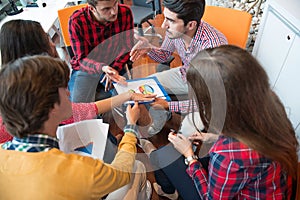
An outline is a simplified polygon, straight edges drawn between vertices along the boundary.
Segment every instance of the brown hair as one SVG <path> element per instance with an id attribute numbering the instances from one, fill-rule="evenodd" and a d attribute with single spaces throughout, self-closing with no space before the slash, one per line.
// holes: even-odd
<path id="1" fill-rule="evenodd" d="M 30 56 L 18 59 L 13 62 L 9 63 L 3 67 L 0 72 L 0 112 L 4 123 L 9 133 L 13 135 L 21 138 L 29 134 L 32 134 L 42 129 L 44 122 L 48 120 L 49 113 L 54 107 L 54 103 L 60 103 L 58 88 L 66 88 L 69 80 L 69 69 L 67 64 L 63 61 L 59 59 L 46 56 Z"/>
<path id="2" fill-rule="evenodd" d="M 241 48 L 229 45 L 204 50 L 198 53 L 192 61 L 189 69 L 187 73 L 187 79 L 189 83 L 189 95 L 193 95 L 196 99 L 199 108 L 200 116 L 203 122 L 206 131 L 218 133 L 237 139 L 268 158 L 279 162 L 288 173 L 295 177 L 298 162 L 297 153 L 298 142 L 295 136 L 295 132 L 287 116 L 283 106 L 276 94 L 271 90 L 267 74 L 261 66 L 251 54 Z M 222 120 L 222 124 L 218 123 Z"/>
<path id="3" fill-rule="evenodd" d="M 23 20 L 12 20 L 5 23 L 2 25 L 0 33 L 0 40 L 1 60 L 3 65 L 11 61 L 13 61 L 21 57 L 29 55 L 47 54 L 53 57 L 58 57 L 57 51 L 50 43 L 48 35 L 45 32 L 39 22 L 28 20 Z"/>

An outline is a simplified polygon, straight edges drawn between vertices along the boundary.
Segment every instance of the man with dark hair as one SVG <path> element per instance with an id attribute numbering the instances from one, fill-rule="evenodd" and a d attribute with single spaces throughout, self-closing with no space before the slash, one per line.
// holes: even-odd
<path id="1" fill-rule="evenodd" d="M 88 5 L 80 10 L 74 12 L 69 21 L 69 33 L 71 41 L 71 46 L 75 56 L 70 61 L 73 69 L 69 86 L 71 94 L 71 100 L 74 102 L 90 102 L 95 100 L 95 95 L 98 83 L 101 79 L 105 84 L 105 90 L 108 91 L 111 81 L 124 83 L 125 77 L 121 77 L 128 72 L 126 65 L 129 60 L 129 52 L 133 46 L 133 36 L 134 32 L 133 17 L 130 8 L 124 5 L 120 5 L 117 0 L 87 0 Z"/>
<path id="2" fill-rule="evenodd" d="M 135 36 L 139 41 L 132 49 L 130 53 L 131 59 L 134 62 L 141 56 L 147 53 L 149 57 L 160 63 L 164 63 L 171 57 L 173 52 L 177 51 L 183 64 L 184 65 L 150 75 L 157 77 L 159 81 L 169 94 L 178 95 L 188 95 L 188 85 L 186 81 L 186 72 L 189 67 L 191 59 L 200 51 L 207 48 L 211 48 L 226 44 L 227 44 L 227 40 L 224 35 L 206 22 L 201 20 L 205 9 L 205 0 L 163 0 L 165 18 L 162 25 L 162 28 L 166 29 L 166 36 L 161 47 L 159 48 L 149 43 L 147 39 L 139 36 Z M 189 111 L 189 101 L 170 101 L 172 102 L 157 101 L 157 104 L 161 104 L 161 106 L 175 112 L 185 112 Z M 153 124 L 150 126 L 149 131 L 151 135 L 158 133 L 162 129 L 164 122 L 170 118 L 171 114 L 170 112 L 166 112 L 160 115 L 156 114 L 160 117 L 154 117 Z M 153 113 L 157 113 L 159 111 L 150 111 Z"/>
<path id="3" fill-rule="evenodd" d="M 142 55 L 148 53 L 149 57 L 160 63 L 166 62 L 173 52 L 176 50 L 181 58 L 183 64 L 181 67 L 173 68 L 169 70 L 153 74 L 152 76 L 156 76 L 161 83 L 169 93 L 177 95 L 186 94 L 188 93 L 186 78 L 186 72 L 189 66 L 191 59 L 201 50 L 227 44 L 227 39 L 223 34 L 207 23 L 201 20 L 205 9 L 205 0 L 163 0 L 164 10 L 164 16 L 165 18 L 162 25 L 162 28 L 166 29 L 166 36 L 161 47 L 158 48 L 148 42 L 147 38 L 136 36 L 139 41 L 133 48 L 130 54 L 132 62 L 136 60 Z"/>

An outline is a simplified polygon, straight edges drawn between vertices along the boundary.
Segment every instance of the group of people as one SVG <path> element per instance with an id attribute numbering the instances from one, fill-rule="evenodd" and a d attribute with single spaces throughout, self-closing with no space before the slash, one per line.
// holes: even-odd
<path id="1" fill-rule="evenodd" d="M 144 37 L 134 35 L 133 19 L 130 7 L 120 4 L 115 0 L 87 0 L 87 6 L 73 13 L 69 21 L 69 32 L 74 56 L 71 60 L 72 73 L 67 63 L 59 58 L 53 43 L 38 22 L 26 20 L 13 20 L 5 23 L 1 28 L 0 35 L 1 64 L 0 77 L 0 144 L 0 175 L 0 199 L 135 199 L 142 200 L 151 198 L 151 184 L 146 178 L 146 170 L 143 163 L 135 159 L 138 142 L 148 156 L 153 166 L 156 182 L 152 185 L 157 194 L 175 200 L 180 196 L 184 199 L 287 199 L 292 197 L 292 182 L 296 177 L 298 143 L 292 126 L 279 99 L 269 86 L 267 73 L 249 52 L 238 47 L 229 45 L 224 35 L 201 19 L 205 10 L 205 0 L 162 0 L 164 19 L 162 28 L 166 29 L 166 36 L 161 47 L 154 46 Z M 58 126 L 93 118 L 123 104 L 126 100 L 135 100 L 136 104 L 126 106 L 126 124 L 123 128 L 124 135 L 120 141 L 116 142 L 114 136 L 110 134 L 111 148 L 106 147 L 104 161 L 75 154 L 67 154 L 59 150 L 56 132 Z M 190 100 L 166 102 L 153 95 L 145 95 L 128 92 L 114 96 L 110 86 L 112 81 L 125 85 L 128 72 L 127 66 L 129 62 L 134 62 L 141 56 L 146 54 L 157 62 L 165 62 L 176 49 L 184 65 L 151 75 L 157 77 L 168 93 L 178 95 L 187 94 Z M 137 101 L 155 99 L 153 106 L 173 111 L 190 112 L 194 133 L 170 131 L 168 138 L 170 144 L 157 149 L 149 140 L 141 138 L 138 126 L 145 110 Z M 194 147 L 208 141 L 213 141 L 213 146 L 205 157 L 198 158 L 194 151 Z M 112 93 L 113 97 L 96 101 L 96 94 L 100 87 Z M 134 36 L 138 41 L 134 46 Z"/>

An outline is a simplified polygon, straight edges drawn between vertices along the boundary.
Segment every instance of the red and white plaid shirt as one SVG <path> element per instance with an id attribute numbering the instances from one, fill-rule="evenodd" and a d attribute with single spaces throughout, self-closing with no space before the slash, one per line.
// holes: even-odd
<path id="1" fill-rule="evenodd" d="M 269 159 L 260 154 L 256 151 L 251 149 L 246 145 L 233 138 L 221 136 L 220 137 L 211 149 L 209 153 L 210 158 L 208 170 L 203 169 L 200 162 L 192 163 L 186 170 L 190 177 L 193 179 L 201 199 L 223 199 L 263 200 L 277 200 L 290 199 L 292 190 L 292 178 L 283 171 L 280 164 Z"/>
<path id="2" fill-rule="evenodd" d="M 197 53 L 204 49 L 216 47 L 222 45 L 228 44 L 226 37 L 219 31 L 202 20 L 192 40 L 188 49 L 185 48 L 185 44 L 183 38 L 170 39 L 166 36 L 161 48 L 152 50 L 148 53 L 149 57 L 158 62 L 162 63 L 167 61 L 167 60 L 176 49 L 180 57 L 183 64 L 180 69 L 182 76 L 183 80 L 186 81 L 186 72 L 192 59 L 194 58 Z"/>
<path id="3" fill-rule="evenodd" d="M 69 33 L 71 42 L 71 46 L 75 55 L 70 62 L 74 70 L 81 70 L 93 74 L 102 74 L 102 66 L 108 65 L 117 70 L 122 76 L 126 71 L 124 67 L 125 63 L 129 60 L 129 53 L 133 46 L 134 42 L 134 30 L 133 17 L 130 8 L 124 5 L 118 5 L 118 18 L 113 22 L 108 23 L 104 25 L 99 22 L 94 20 L 93 17 L 92 12 L 86 7 L 74 12 L 69 21 Z"/>

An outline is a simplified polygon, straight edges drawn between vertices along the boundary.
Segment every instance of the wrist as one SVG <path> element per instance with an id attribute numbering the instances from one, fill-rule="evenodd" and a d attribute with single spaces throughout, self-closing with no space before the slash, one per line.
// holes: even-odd
<path id="1" fill-rule="evenodd" d="M 133 100 L 133 94 L 136 93 L 132 90 L 129 90 L 128 93 L 128 100 Z"/>
<path id="2" fill-rule="evenodd" d="M 189 165 L 193 163 L 198 160 L 198 156 L 194 155 L 186 157 L 184 161 L 186 165 Z"/>
<path id="3" fill-rule="evenodd" d="M 124 127 L 123 132 L 126 133 L 131 133 L 135 134 L 136 137 L 139 137 L 139 132 L 136 125 L 134 124 L 128 124 Z"/>
<path id="4" fill-rule="evenodd" d="M 109 66 L 107 65 L 106 65 L 102 67 L 102 70 L 105 74 Z"/>

